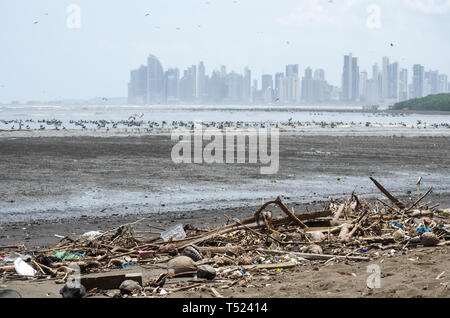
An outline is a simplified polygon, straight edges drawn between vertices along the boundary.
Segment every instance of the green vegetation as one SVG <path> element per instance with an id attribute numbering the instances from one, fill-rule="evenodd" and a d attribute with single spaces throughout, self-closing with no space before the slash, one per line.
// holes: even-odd
<path id="1" fill-rule="evenodd" d="M 398 110 L 423 110 L 446 111 L 450 111 L 450 94 L 442 94 L 430 95 L 426 97 L 409 100 L 397 103 L 391 109 Z"/>

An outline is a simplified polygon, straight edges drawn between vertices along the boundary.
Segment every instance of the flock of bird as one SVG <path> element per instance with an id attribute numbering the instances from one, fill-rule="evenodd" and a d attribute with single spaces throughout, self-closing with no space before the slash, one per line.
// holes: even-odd
<path id="1" fill-rule="evenodd" d="M 168 130 L 181 128 L 190 129 L 194 129 L 196 124 L 194 121 L 147 121 L 143 120 L 144 114 L 131 116 L 127 119 L 119 120 L 70 120 L 65 123 L 58 119 L 41 119 L 37 120 L 31 119 L 0 120 L 0 131 L 21 131 L 48 130 L 82 130 L 97 131 L 124 130 L 133 129 L 139 132 L 151 132 Z M 222 130 L 226 128 L 267 128 L 296 129 L 308 127 L 328 128 L 349 127 L 364 127 L 379 126 L 380 124 L 376 122 L 373 123 L 369 121 L 363 122 L 325 121 L 321 120 L 295 121 L 291 118 L 286 121 L 281 121 L 277 122 L 271 121 L 260 122 L 252 121 L 218 121 L 202 122 L 203 127 L 208 128 L 216 128 Z M 450 129 L 450 123 L 431 124 L 418 120 L 416 124 L 412 125 L 403 122 L 389 123 L 389 126 L 417 128 L 443 128 Z M 381 113 L 372 115 L 379 116 L 404 117 L 406 114 L 398 113 Z M 310 113 L 310 115 L 320 115 L 320 113 Z"/>

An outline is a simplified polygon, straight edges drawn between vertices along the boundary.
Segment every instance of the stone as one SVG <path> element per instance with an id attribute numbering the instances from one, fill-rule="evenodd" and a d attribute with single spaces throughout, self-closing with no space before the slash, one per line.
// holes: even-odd
<path id="1" fill-rule="evenodd" d="M 318 245 L 314 245 L 316 244 L 309 246 L 308 248 L 308 252 L 312 254 L 323 254 L 322 248 Z"/>
<path id="2" fill-rule="evenodd" d="M 168 262 L 168 272 L 170 276 L 187 274 L 192 275 L 193 273 L 191 272 L 195 272 L 197 271 L 197 267 L 195 263 L 190 257 L 186 256 L 179 256 L 172 259 Z"/>
<path id="3" fill-rule="evenodd" d="M 84 286 L 80 284 L 79 287 L 76 287 L 70 286 L 67 284 L 60 290 L 60 294 L 61 294 L 63 298 L 68 299 L 76 299 L 83 298 L 86 294 L 86 290 Z"/>
<path id="4" fill-rule="evenodd" d="M 324 240 L 325 240 L 326 236 L 321 232 L 319 231 L 315 231 L 310 233 L 309 233 L 313 241 L 320 242 Z"/>
<path id="5" fill-rule="evenodd" d="M 124 281 L 123 281 L 119 288 L 122 295 L 127 294 L 127 295 L 131 295 L 134 293 L 141 291 L 142 288 L 140 284 L 137 282 L 133 280 L 126 280 Z"/>
<path id="6" fill-rule="evenodd" d="M 212 266 L 208 265 L 202 265 L 197 267 L 197 277 L 200 278 L 204 278 L 210 280 L 214 279 L 216 276 L 216 271 Z"/>
<path id="7" fill-rule="evenodd" d="M 421 243 L 425 246 L 436 246 L 439 242 L 440 241 L 438 237 L 434 233 L 430 232 L 426 232 L 422 235 L 421 239 Z"/>

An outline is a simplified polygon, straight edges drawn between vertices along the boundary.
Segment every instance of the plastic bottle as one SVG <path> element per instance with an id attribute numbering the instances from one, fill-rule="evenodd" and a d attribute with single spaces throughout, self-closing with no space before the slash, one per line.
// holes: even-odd
<path id="1" fill-rule="evenodd" d="M 185 232 L 182 224 L 178 224 L 161 233 L 161 238 L 166 242 L 170 240 L 171 239 L 175 241 L 184 239 L 186 237 L 186 233 Z"/>

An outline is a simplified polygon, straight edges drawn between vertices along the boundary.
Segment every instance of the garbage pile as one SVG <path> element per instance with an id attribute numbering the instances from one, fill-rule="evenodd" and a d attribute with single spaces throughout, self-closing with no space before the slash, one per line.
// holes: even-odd
<path id="1" fill-rule="evenodd" d="M 161 274 L 147 282 L 134 278 L 130 280 L 125 277 L 117 283 L 120 294 L 108 295 L 112 297 L 126 297 L 130 295 L 152 296 L 163 296 L 186 290 L 196 290 L 207 286 L 215 297 L 222 297 L 212 285 L 224 288 L 249 285 L 256 275 L 283 271 L 313 262 L 323 266 L 333 262 L 369 261 L 383 256 L 393 256 L 396 252 L 403 253 L 417 246 L 431 247 L 448 245 L 450 238 L 449 210 L 439 209 L 439 204 L 424 202 L 432 187 L 422 194 L 420 190 L 420 177 L 418 181 L 417 197 L 412 195 L 407 203 L 393 196 L 377 180 L 370 178 L 387 199 L 365 200 L 354 193 L 346 200 L 331 200 L 324 210 L 296 214 L 285 205 L 279 197 L 262 205 L 253 216 L 243 219 L 228 218 L 227 225 L 213 228 L 198 228 L 191 225 L 177 225 L 167 230 L 150 224 L 148 226 L 160 232 L 148 232 L 146 236 L 137 235 L 134 227 L 137 223 L 144 222 L 146 218 L 103 232 L 89 232 L 76 239 L 65 236 L 54 248 L 38 250 L 26 250 L 23 245 L 17 246 L 16 252 L 1 257 L 0 272 L 9 279 L 55 279 L 64 284 L 76 269 L 85 274 L 130 267 L 138 265 L 142 268 L 158 268 L 162 270 Z M 170 288 L 164 286 L 170 279 L 189 276 L 189 280 L 179 281 Z M 87 288 L 87 294 L 106 293 L 100 288 Z M 273 210 L 278 207 L 285 215 L 275 218 Z M 64 296 L 68 294 L 66 289 L 60 293 Z"/>

